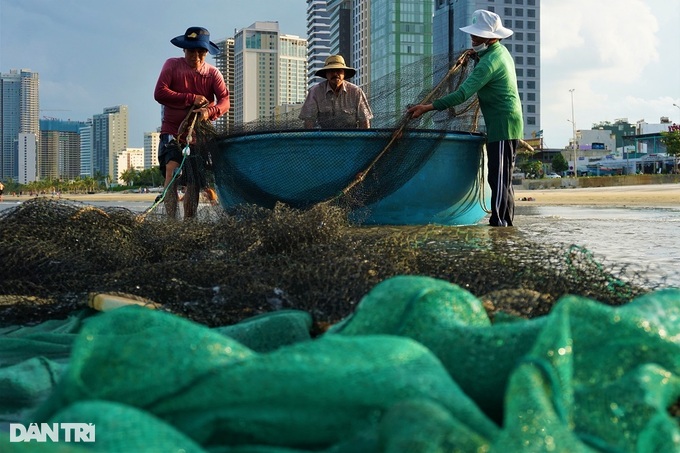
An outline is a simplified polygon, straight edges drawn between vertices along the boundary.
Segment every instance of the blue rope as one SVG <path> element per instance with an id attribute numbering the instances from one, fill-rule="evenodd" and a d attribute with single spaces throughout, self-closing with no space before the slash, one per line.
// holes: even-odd
<path id="1" fill-rule="evenodd" d="M 177 177 L 181 172 L 187 157 L 190 153 L 189 143 L 188 143 L 182 151 L 183 157 L 178 168 L 174 169 L 173 176 L 169 184 L 167 184 L 162 193 L 155 199 L 154 204 L 145 211 L 141 216 L 140 216 L 142 220 L 146 215 L 152 211 L 163 202 L 168 191 L 172 188 Z"/>

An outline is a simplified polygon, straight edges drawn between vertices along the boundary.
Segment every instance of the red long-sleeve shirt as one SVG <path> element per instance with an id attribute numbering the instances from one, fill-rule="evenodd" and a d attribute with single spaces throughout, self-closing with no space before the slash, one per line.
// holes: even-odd
<path id="1" fill-rule="evenodd" d="M 206 63 L 199 69 L 192 69 L 183 57 L 167 59 L 163 66 L 154 91 L 154 99 L 162 105 L 162 118 L 161 133 L 177 135 L 180 125 L 193 105 L 197 94 L 201 95 L 212 101 L 208 108 L 210 121 L 215 120 L 227 112 L 230 107 L 229 93 L 221 73 L 216 67 Z"/>

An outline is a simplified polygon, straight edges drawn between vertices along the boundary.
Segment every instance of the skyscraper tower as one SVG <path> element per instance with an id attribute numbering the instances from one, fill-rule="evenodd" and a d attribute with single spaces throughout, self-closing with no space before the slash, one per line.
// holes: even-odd
<path id="1" fill-rule="evenodd" d="M 80 158 L 80 129 L 86 123 L 76 121 L 53 119 L 40 119 L 40 144 L 37 159 L 37 175 L 39 180 L 56 179 L 73 179 L 80 176 L 81 165 Z"/>
<path id="2" fill-rule="evenodd" d="M 452 65 L 456 54 L 471 47 L 470 36 L 459 29 L 470 24 L 472 13 L 478 9 L 485 9 L 496 13 L 502 18 L 504 26 L 513 30 L 514 34 L 501 42 L 507 47 L 515 62 L 519 93 L 523 109 L 525 138 L 530 138 L 540 133 L 540 0 L 534 0 L 451 0 L 436 0 L 435 7 L 433 33 L 434 37 L 433 50 L 436 55 L 447 56 Z"/>
<path id="3" fill-rule="evenodd" d="M 92 148 L 93 152 L 92 165 L 93 174 L 99 173 L 104 176 L 108 176 L 110 182 L 116 182 L 118 173 L 117 164 L 117 154 L 127 151 L 128 143 L 128 109 L 126 105 L 121 105 L 113 107 L 105 108 L 102 114 L 93 115 L 92 142 Z"/>
<path id="4" fill-rule="evenodd" d="M 326 58 L 331 54 L 330 50 L 331 18 L 330 5 L 333 1 L 319 0 L 307 0 L 307 73 L 308 89 L 319 82 L 315 77 L 315 72 L 323 67 Z"/>
<path id="5" fill-rule="evenodd" d="M 330 54 L 335 55 L 339 54 L 348 62 L 352 62 L 352 43 L 351 39 L 352 23 L 352 0 L 327 0 L 327 9 L 330 21 L 330 33 L 329 38 Z"/>
<path id="6" fill-rule="evenodd" d="M 216 42 L 220 50 L 219 54 L 215 56 L 215 65 L 221 72 L 230 95 L 230 110 L 215 121 L 215 126 L 218 132 L 225 132 L 231 130 L 234 124 L 234 112 L 235 108 L 234 89 L 234 38 L 230 38 Z"/>
<path id="7" fill-rule="evenodd" d="M 35 137 L 35 142 L 32 146 L 32 150 L 36 148 L 39 135 L 39 74 L 26 69 L 17 70 L 12 68 L 9 73 L 0 75 L 0 179 L 19 179 L 19 162 L 21 158 L 18 153 L 26 146 L 19 146 L 19 134 L 29 134 L 22 137 L 23 143 L 30 137 Z M 32 181 L 36 175 L 26 175 Z"/>
<path id="8" fill-rule="evenodd" d="M 307 40 L 291 35 L 280 35 L 278 22 L 255 22 L 250 26 L 239 30 L 234 37 L 234 81 L 233 104 L 234 124 L 241 124 L 258 119 L 271 118 L 280 106 L 287 104 L 301 104 L 305 100 L 307 65 L 306 61 L 307 47 Z"/>

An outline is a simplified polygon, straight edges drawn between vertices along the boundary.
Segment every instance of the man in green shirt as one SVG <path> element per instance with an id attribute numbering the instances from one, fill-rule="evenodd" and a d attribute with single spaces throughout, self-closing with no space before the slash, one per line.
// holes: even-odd
<path id="1" fill-rule="evenodd" d="M 472 14 L 472 25 L 460 28 L 471 36 L 472 48 L 480 58 L 470 75 L 457 90 L 431 103 L 416 105 L 408 109 L 414 119 L 431 110 L 442 110 L 461 104 L 476 93 L 487 129 L 488 180 L 491 190 L 492 213 L 489 222 L 493 226 L 512 226 L 514 215 L 514 193 L 512 185 L 512 177 L 518 143 L 523 137 L 523 121 L 521 104 L 518 92 L 514 61 L 506 47 L 500 43 L 501 39 L 511 36 L 513 31 L 503 26 L 500 17 L 495 13 L 479 9 Z"/>

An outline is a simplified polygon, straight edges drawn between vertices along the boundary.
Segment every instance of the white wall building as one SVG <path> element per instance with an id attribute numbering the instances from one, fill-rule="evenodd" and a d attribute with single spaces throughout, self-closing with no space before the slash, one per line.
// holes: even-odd
<path id="1" fill-rule="evenodd" d="M 234 123 L 239 124 L 271 117 L 279 105 L 303 103 L 306 95 L 306 57 L 307 41 L 293 35 L 281 35 L 278 22 L 256 22 L 251 25 L 238 31 L 234 38 Z"/>
<path id="2" fill-rule="evenodd" d="M 21 184 L 26 184 L 35 181 L 37 178 L 37 157 L 38 139 L 36 134 L 32 133 L 26 133 L 22 132 L 18 134 L 17 146 L 18 145 L 17 161 L 18 167 L 18 176 L 17 181 Z"/>
<path id="3" fill-rule="evenodd" d="M 121 177 L 123 173 L 134 168 L 136 170 L 144 170 L 144 148 L 127 148 L 126 151 L 119 153 L 116 157 L 116 167 L 118 172 L 116 180 L 118 184 L 126 184 Z"/>
<path id="4" fill-rule="evenodd" d="M 160 141 L 160 131 L 154 132 L 144 132 L 143 164 L 142 167 L 134 167 L 141 169 L 149 169 L 155 166 L 159 166 L 158 157 L 158 149 Z"/>

